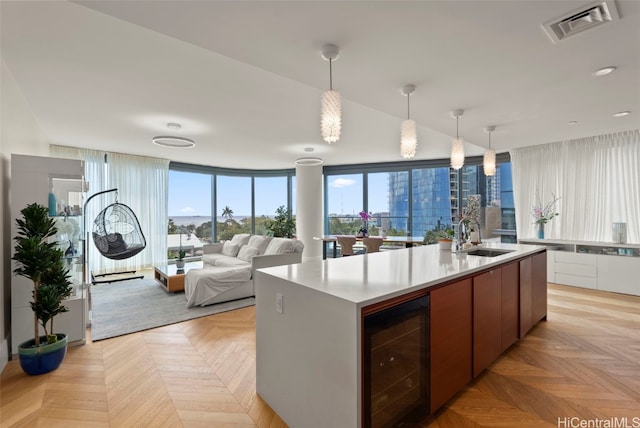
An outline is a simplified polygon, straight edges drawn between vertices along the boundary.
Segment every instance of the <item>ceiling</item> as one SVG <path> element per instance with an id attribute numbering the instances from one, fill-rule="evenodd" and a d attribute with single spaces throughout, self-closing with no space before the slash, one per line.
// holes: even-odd
<path id="1" fill-rule="evenodd" d="M 160 157 L 183 162 L 237 168 L 265 169 L 293 167 L 296 158 L 314 156 L 330 165 L 403 160 L 399 154 L 400 123 L 407 116 L 407 101 L 399 90 L 407 83 L 418 86 L 411 98 L 411 118 L 417 121 L 419 147 L 415 159 L 449 158 L 451 137 L 456 135 L 456 121 L 449 115 L 453 109 L 465 109 L 458 126 L 468 155 L 481 155 L 488 145 L 487 125 L 497 126 L 490 141 L 497 151 L 633 129 L 640 126 L 640 1 L 617 1 L 620 19 L 553 44 L 541 25 L 591 3 L 585 1 L 118 1 L 0 1 L 2 57 L 49 140 L 56 144 Z M 321 47 L 329 42 L 340 46 L 340 58 L 333 63 L 333 86 L 343 95 L 343 129 L 340 141 L 330 146 L 322 141 L 319 128 L 320 96 L 329 86 L 329 64 L 320 57 Z M 151 137 L 170 134 L 195 139 L 197 146 L 190 149 L 170 149 L 152 145 Z M 593 77 L 592 72 L 612 64 L 618 71 L 603 77 Z M 168 121 L 182 124 L 180 131 L 166 129 Z M 615 112 L 630 110 L 628 117 L 612 117 Z"/>

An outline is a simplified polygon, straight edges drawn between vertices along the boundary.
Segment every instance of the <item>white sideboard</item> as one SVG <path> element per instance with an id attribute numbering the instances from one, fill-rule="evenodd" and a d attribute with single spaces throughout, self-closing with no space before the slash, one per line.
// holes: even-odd
<path id="1" fill-rule="evenodd" d="M 602 242 L 578 241 L 539 239 L 520 239 L 518 243 L 527 244 L 545 245 L 547 249 L 547 282 L 640 296 L 640 244 L 618 244 Z"/>

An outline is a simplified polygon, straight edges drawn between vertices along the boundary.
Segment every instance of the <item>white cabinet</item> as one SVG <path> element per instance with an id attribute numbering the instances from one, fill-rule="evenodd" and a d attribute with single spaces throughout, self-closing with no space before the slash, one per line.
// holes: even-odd
<path id="1" fill-rule="evenodd" d="M 37 203 L 49 207 L 51 216 L 56 218 L 58 234 L 52 238 L 64 252 L 74 290 L 72 296 L 63 303 L 70 310 L 56 317 L 54 327 L 56 333 L 67 333 L 69 343 L 84 343 L 86 327 L 85 319 L 86 303 L 86 288 L 83 282 L 83 273 L 82 208 L 85 188 L 84 173 L 84 162 L 75 160 L 13 154 L 11 158 L 11 237 L 17 236 L 16 218 L 22 217 L 20 211 L 31 203 Z M 11 353 L 16 354 L 20 343 L 33 338 L 33 313 L 30 306 L 32 287 L 31 281 L 24 277 L 11 275 Z M 15 241 L 11 241 L 11 251 L 13 256 Z M 12 270 L 16 267 L 12 264 Z"/>
<path id="2" fill-rule="evenodd" d="M 527 239 L 518 241 L 524 244 L 546 245 L 548 249 L 547 254 L 547 281 L 554 283 L 621 293 L 640 296 L 640 244 L 618 244 L 594 242 Z"/>
<path id="3" fill-rule="evenodd" d="M 561 251 L 557 251 L 555 255 L 554 271 L 556 283 L 576 286 L 593 289 L 597 289 L 597 276 L 596 255 L 590 254 L 581 254 Z"/>
<path id="4" fill-rule="evenodd" d="M 598 285 L 599 290 L 611 291 L 640 296 L 640 259 L 636 257 L 620 257 L 605 255 L 597 255 Z"/>

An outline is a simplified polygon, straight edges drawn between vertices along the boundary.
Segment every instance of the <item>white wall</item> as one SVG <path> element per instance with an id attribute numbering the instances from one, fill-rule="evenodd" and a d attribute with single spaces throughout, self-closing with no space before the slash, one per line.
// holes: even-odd
<path id="1" fill-rule="evenodd" d="M 0 291 L 0 373 L 7 364 L 9 354 L 8 343 L 11 329 L 10 322 L 10 298 L 12 265 L 11 264 L 11 249 L 14 242 L 11 238 L 10 209 L 10 165 L 11 153 L 49 156 L 49 144 L 18 85 L 4 61 L 0 58 L 0 187 L 1 191 L 0 200 L 0 218 L 2 226 L 0 230 L 0 261 L 0 276 L 1 280 Z"/>

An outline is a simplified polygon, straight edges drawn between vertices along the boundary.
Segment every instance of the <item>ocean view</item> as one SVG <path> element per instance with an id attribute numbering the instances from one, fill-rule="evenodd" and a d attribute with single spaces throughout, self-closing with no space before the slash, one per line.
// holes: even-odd
<path id="1" fill-rule="evenodd" d="M 210 217 L 206 216 L 169 216 L 169 218 L 173 220 L 175 225 L 180 226 L 184 226 L 188 225 L 193 224 L 197 227 L 206 222 L 210 221 Z M 234 215 L 233 220 L 239 222 L 250 216 L 242 215 Z M 226 221 L 226 217 L 218 216 L 217 219 L 218 222 L 222 222 Z"/>

